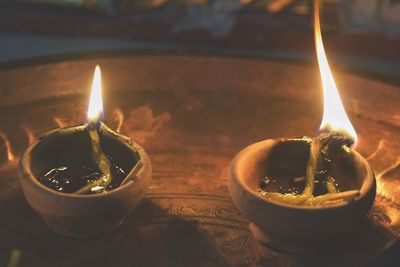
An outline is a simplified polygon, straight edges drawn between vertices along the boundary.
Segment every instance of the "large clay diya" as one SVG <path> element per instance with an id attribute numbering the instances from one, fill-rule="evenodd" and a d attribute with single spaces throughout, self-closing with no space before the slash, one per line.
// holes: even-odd
<path id="1" fill-rule="evenodd" d="M 257 240 L 277 250 L 295 252 L 305 252 L 321 248 L 329 240 L 333 241 L 344 234 L 355 230 L 372 206 L 375 195 L 375 180 L 373 172 L 366 160 L 357 151 L 349 149 L 346 153 L 340 153 L 333 160 L 330 174 L 341 187 L 344 192 L 351 192 L 356 189 L 359 193 L 351 201 L 341 200 L 331 204 L 325 203 L 310 205 L 296 205 L 273 199 L 266 198 L 259 194 L 261 177 L 274 177 L 277 184 L 286 185 L 292 183 L 288 177 L 300 177 L 305 176 L 310 148 L 309 141 L 302 139 L 281 138 L 265 140 L 246 147 L 235 157 L 231 164 L 229 186 L 232 199 L 236 206 L 251 220 L 250 229 Z M 332 193 L 333 202 L 337 199 Z"/>
<path id="2" fill-rule="evenodd" d="M 325 55 L 321 35 L 318 10 L 318 1 L 315 3 L 315 41 L 324 92 L 324 113 L 319 136 L 314 138 L 306 137 L 296 139 L 286 138 L 270 139 L 250 145 L 237 154 L 230 165 L 229 189 L 233 203 L 251 220 L 250 229 L 256 239 L 262 243 L 277 250 L 293 252 L 313 251 L 329 245 L 334 241 L 342 238 L 347 233 L 353 232 L 365 217 L 374 202 L 376 187 L 374 173 L 365 158 L 350 147 L 357 142 L 357 135 L 346 114 L 342 104 Z"/>

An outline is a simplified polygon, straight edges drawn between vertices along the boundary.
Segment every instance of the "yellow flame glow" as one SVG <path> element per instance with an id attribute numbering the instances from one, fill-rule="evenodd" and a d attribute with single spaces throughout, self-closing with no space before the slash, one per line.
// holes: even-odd
<path id="1" fill-rule="evenodd" d="M 336 131 L 344 133 L 353 139 L 356 144 L 357 140 L 357 135 L 346 113 L 342 103 L 333 77 L 329 67 L 322 40 L 318 4 L 318 0 L 315 0 L 314 9 L 314 22 L 315 44 L 323 88 L 324 102 L 324 107 L 323 118 L 321 123 L 320 130 L 327 131 Z"/>
<path id="2" fill-rule="evenodd" d="M 93 80 L 92 87 L 87 116 L 89 123 L 97 123 L 100 119 L 103 112 L 103 107 L 102 94 L 101 89 L 102 91 L 101 82 L 101 71 L 99 66 L 97 65 L 95 69 Z"/>

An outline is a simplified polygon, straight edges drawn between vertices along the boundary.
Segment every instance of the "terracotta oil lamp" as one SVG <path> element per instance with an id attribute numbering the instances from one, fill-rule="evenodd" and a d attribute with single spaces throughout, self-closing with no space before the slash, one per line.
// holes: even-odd
<path id="1" fill-rule="evenodd" d="M 278 138 L 266 140 L 250 145 L 238 153 L 231 163 L 228 185 L 231 197 L 237 207 L 250 221 L 250 229 L 255 238 L 263 244 L 280 251 L 293 252 L 307 252 L 320 249 L 330 241 L 339 239 L 354 231 L 363 220 L 374 202 L 376 187 L 374 173 L 366 159 L 353 149 L 357 141 L 357 135 L 346 114 L 329 67 L 323 46 L 319 20 L 318 1 L 315 2 L 315 44 L 324 93 L 324 113 L 320 129 L 321 135 L 317 137 L 289 138 Z M 285 192 L 281 192 L 282 187 Z"/>
<path id="2" fill-rule="evenodd" d="M 137 143 L 130 138 L 113 131 L 100 121 L 103 110 L 101 91 L 101 73 L 97 65 L 95 72 L 88 112 L 88 123 L 80 126 L 56 129 L 45 134 L 31 144 L 22 156 L 19 167 L 19 179 L 25 198 L 32 208 L 39 214 L 52 230 L 66 236 L 80 238 L 94 237 L 110 232 L 120 224 L 135 208 L 143 198 L 152 172 L 151 162 L 145 150 Z"/>

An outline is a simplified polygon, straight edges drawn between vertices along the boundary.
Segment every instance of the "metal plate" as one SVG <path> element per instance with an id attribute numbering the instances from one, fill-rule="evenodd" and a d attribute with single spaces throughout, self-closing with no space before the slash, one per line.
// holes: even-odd
<path id="1" fill-rule="evenodd" d="M 0 130 L 2 134 L 0 154 L 0 264 L 5 266 L 11 249 L 18 248 L 23 252 L 21 266 L 250 266 L 309 266 L 321 264 L 328 266 L 353 266 L 370 262 L 381 246 L 400 232 L 400 198 L 396 191 L 400 184 L 399 152 L 400 112 L 400 90 L 395 86 L 345 73 L 336 73 L 336 80 L 349 115 L 359 135 L 358 150 L 367 157 L 376 173 L 378 182 L 378 195 L 374 207 L 361 230 L 348 237 L 348 242 L 327 252 L 314 255 L 290 255 L 271 251 L 258 245 L 250 235 L 247 221 L 232 204 L 226 187 L 228 166 L 234 155 L 245 146 L 263 139 L 284 136 L 316 135 L 322 112 L 322 96 L 317 66 L 248 58 L 183 55 L 128 55 L 5 68 L 0 71 Z M 84 122 L 93 70 L 96 63 L 102 66 L 106 123 L 115 130 L 121 122 L 121 132 L 136 139 L 149 153 L 154 167 L 152 182 L 145 200 L 120 228 L 111 235 L 91 240 L 77 240 L 64 238 L 53 233 L 24 201 L 18 185 L 16 167 L 18 158 L 29 143 L 29 139 L 61 125 L 76 125 Z"/>

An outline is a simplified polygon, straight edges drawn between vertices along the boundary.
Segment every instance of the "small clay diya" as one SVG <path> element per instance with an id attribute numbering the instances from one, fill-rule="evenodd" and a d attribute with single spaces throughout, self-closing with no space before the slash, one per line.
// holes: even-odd
<path id="1" fill-rule="evenodd" d="M 71 192 L 61 192 L 45 183 L 41 180 L 49 170 L 53 170 L 64 166 L 71 169 L 75 166 L 91 165 L 91 148 L 86 126 L 81 126 L 54 130 L 42 136 L 35 142 L 31 144 L 22 157 L 19 168 L 19 179 L 25 198 L 30 205 L 44 220 L 52 230 L 66 236 L 81 238 L 95 237 L 110 232 L 120 224 L 135 208 L 143 198 L 151 175 L 151 162 L 145 150 L 138 144 L 131 139 L 112 131 L 103 125 L 99 132 L 102 148 L 105 154 L 114 161 L 118 163 L 118 169 L 126 174 L 120 177 L 114 175 L 115 187 L 104 193 L 88 194 L 78 194 Z M 74 179 L 81 179 L 82 174 L 75 170 L 77 177 L 73 177 L 75 171 L 71 171 L 70 183 L 74 183 Z"/>
<path id="2" fill-rule="evenodd" d="M 88 123 L 80 126 L 53 130 L 44 135 L 28 147 L 20 161 L 19 170 L 19 179 L 25 198 L 31 206 L 55 232 L 68 236 L 81 238 L 98 236 L 111 231 L 121 223 L 133 210 L 143 198 L 151 175 L 151 163 L 149 157 L 142 147 L 131 139 L 113 131 L 102 122 L 103 106 L 101 88 L 101 75 L 100 68 L 96 65 L 88 111 Z"/>
<path id="3" fill-rule="evenodd" d="M 309 159 L 310 145 L 306 140 L 301 138 L 297 139 L 282 138 L 280 139 L 270 139 L 250 145 L 237 154 L 231 163 L 228 183 L 231 197 L 234 203 L 241 212 L 246 215 L 251 222 L 250 229 L 255 238 L 262 243 L 277 250 L 292 252 L 305 252 L 315 250 L 328 242 L 346 233 L 353 232 L 363 219 L 372 206 L 375 196 L 375 178 L 372 170 L 364 157 L 354 150 L 350 149 L 345 153 L 338 153 L 337 157 L 332 160 L 331 174 L 343 190 L 358 190 L 359 194 L 350 201 L 344 201 L 331 205 L 306 206 L 289 204 L 278 200 L 268 199 L 259 194 L 260 182 L 260 177 L 273 177 L 278 184 L 286 185 L 291 177 L 301 177 L 306 175 L 307 163 Z"/>

